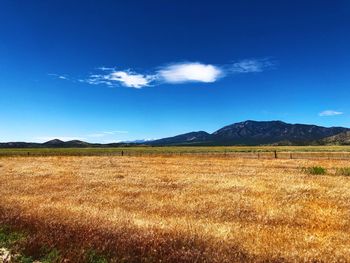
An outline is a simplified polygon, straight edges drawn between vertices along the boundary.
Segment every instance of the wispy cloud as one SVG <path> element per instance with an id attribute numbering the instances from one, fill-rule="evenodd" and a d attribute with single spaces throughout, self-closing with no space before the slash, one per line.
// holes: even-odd
<path id="1" fill-rule="evenodd" d="M 119 84 L 126 87 L 136 88 L 140 88 L 144 87 L 149 86 L 153 79 L 153 76 L 149 75 L 138 74 L 128 70 L 129 71 L 112 71 L 108 69 L 104 69 L 104 71 L 110 71 L 109 73 L 105 74 L 96 74 L 90 75 L 88 79 L 84 80 L 80 80 L 80 82 L 85 82 L 89 84 L 95 85 L 104 84 L 110 86 L 114 86 L 118 84 Z"/>
<path id="2" fill-rule="evenodd" d="M 104 77 L 109 81 L 112 82 L 118 82 L 127 87 L 138 88 L 149 86 L 154 77 L 150 75 L 147 75 L 139 74 L 129 71 L 115 71 Z"/>
<path id="3" fill-rule="evenodd" d="M 118 130 L 116 131 L 105 131 L 102 133 L 107 134 L 124 134 L 128 133 L 128 131 Z"/>
<path id="4" fill-rule="evenodd" d="M 230 69 L 231 72 L 236 73 L 247 73 L 262 72 L 271 69 L 275 66 L 275 62 L 272 61 L 268 59 L 245 59 L 247 60 L 242 60 L 234 63 Z"/>
<path id="5" fill-rule="evenodd" d="M 345 113 L 338 111 L 330 110 L 326 110 L 321 112 L 320 111 L 319 116 L 325 117 L 323 116 L 333 116 L 342 115 Z"/>
<path id="6" fill-rule="evenodd" d="M 230 64 L 221 65 L 207 64 L 199 62 L 193 62 L 171 63 L 165 66 L 161 66 L 154 70 L 153 73 L 139 73 L 130 69 L 122 70 L 111 67 L 102 67 L 96 68 L 100 71 L 99 74 L 92 74 L 85 79 L 81 79 L 78 81 L 94 85 L 123 86 L 139 89 L 145 87 L 163 84 L 165 83 L 172 84 L 178 84 L 191 82 L 208 83 L 213 83 L 226 76 L 233 74 L 253 73 L 266 71 L 273 68 L 276 64 L 269 59 L 247 59 L 245 60 L 237 61 Z"/>
<path id="7" fill-rule="evenodd" d="M 102 132 L 94 133 L 86 135 L 89 137 L 95 138 L 99 138 L 112 135 L 121 134 L 125 134 L 129 132 L 127 131 L 104 131 Z"/>
<path id="8" fill-rule="evenodd" d="M 68 76 L 66 75 L 62 75 L 50 73 L 49 75 L 48 73 L 48 75 L 53 77 L 57 79 L 68 80 L 69 80 Z"/>

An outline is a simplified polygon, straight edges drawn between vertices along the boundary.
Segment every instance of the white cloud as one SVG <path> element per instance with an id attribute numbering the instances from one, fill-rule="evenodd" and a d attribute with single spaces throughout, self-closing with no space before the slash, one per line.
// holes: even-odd
<path id="1" fill-rule="evenodd" d="M 343 112 L 331 110 L 326 110 L 321 112 L 320 111 L 319 116 L 333 116 L 345 114 Z"/>
<path id="2" fill-rule="evenodd" d="M 123 85 L 127 87 L 138 88 L 144 87 L 149 85 L 152 80 L 153 77 L 148 75 L 137 74 L 135 73 L 123 71 L 115 71 L 106 76 L 106 78 L 110 81 L 117 81 L 121 83 Z"/>
<path id="3" fill-rule="evenodd" d="M 104 68 L 100 70 L 107 71 L 112 71 L 109 73 L 104 75 L 102 74 L 96 74 L 90 75 L 90 76 L 87 80 L 83 80 L 80 82 L 85 82 L 91 84 L 97 85 L 98 84 L 105 84 L 109 86 L 113 86 L 118 83 L 124 86 L 128 87 L 137 88 L 141 88 L 147 86 L 149 86 L 153 79 L 153 76 L 149 75 L 138 74 L 130 71 L 113 71 L 109 69 Z"/>
<path id="4" fill-rule="evenodd" d="M 243 60 L 233 63 L 233 64 L 230 70 L 231 72 L 236 73 L 246 73 L 263 72 L 264 70 L 272 68 L 274 65 L 274 63 L 267 59 L 258 60 L 256 59 L 245 59 L 247 60 Z"/>
<path id="5" fill-rule="evenodd" d="M 137 73 L 131 70 L 116 70 L 116 68 L 106 67 L 96 68 L 103 72 L 100 74 L 92 74 L 85 80 L 80 79 L 77 81 L 95 85 L 103 84 L 111 87 L 121 85 L 127 87 L 135 88 L 139 89 L 145 87 L 153 85 L 158 85 L 163 83 L 178 84 L 192 82 L 212 83 L 225 76 L 231 74 L 262 72 L 268 69 L 273 68 L 275 64 L 268 59 L 252 59 L 248 60 L 242 60 L 229 65 L 219 65 L 205 64 L 198 62 L 174 63 L 159 68 L 150 74 Z"/>
<path id="6" fill-rule="evenodd" d="M 211 83 L 216 81 L 219 77 L 223 75 L 222 71 L 219 67 L 212 65 L 208 64 L 194 63 L 182 63 L 180 64 L 174 64 L 166 67 L 158 71 L 159 76 L 166 82 L 171 83 L 197 82 Z"/>

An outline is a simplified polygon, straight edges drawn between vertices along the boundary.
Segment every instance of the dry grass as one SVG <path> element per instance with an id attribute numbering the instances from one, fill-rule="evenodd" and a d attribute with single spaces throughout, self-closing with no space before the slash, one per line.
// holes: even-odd
<path id="1" fill-rule="evenodd" d="M 0 223 L 10 225 L 17 230 L 24 230 L 30 233 L 30 238 L 20 244 L 24 253 L 37 257 L 42 247 L 59 249 L 62 259 L 66 258 L 73 262 L 86 262 L 86 252 L 92 249 L 114 262 L 153 262 L 157 261 L 170 262 L 296 262 L 304 261 L 345 262 L 350 261 L 350 177 L 334 175 L 337 168 L 346 167 L 348 162 L 339 160 L 258 160 L 208 156 L 136 157 L 14 157 L 0 159 Z M 322 166 L 327 169 L 328 175 L 314 176 L 302 172 L 302 167 Z"/>

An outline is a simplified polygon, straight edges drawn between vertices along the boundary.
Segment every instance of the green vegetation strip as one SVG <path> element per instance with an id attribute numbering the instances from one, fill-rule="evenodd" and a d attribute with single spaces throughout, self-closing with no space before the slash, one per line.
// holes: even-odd
<path id="1" fill-rule="evenodd" d="M 85 156 L 108 155 L 142 155 L 155 154 L 153 155 L 162 154 L 219 154 L 242 153 L 270 153 L 275 151 L 280 152 L 305 153 L 315 152 L 330 153 L 350 153 L 350 146 L 178 146 L 156 147 L 137 146 L 133 147 L 98 148 L 4 148 L 0 149 L 0 156 L 61 156 Z"/>
<path id="2" fill-rule="evenodd" d="M 310 167 L 304 168 L 304 172 L 312 175 L 324 175 L 328 172 L 327 171 L 325 168 L 318 166 L 312 166 L 314 167 Z"/>

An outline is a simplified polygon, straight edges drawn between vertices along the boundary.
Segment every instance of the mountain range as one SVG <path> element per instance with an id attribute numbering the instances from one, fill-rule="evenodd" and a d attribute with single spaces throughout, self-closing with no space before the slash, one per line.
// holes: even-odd
<path id="1" fill-rule="evenodd" d="M 192 132 L 172 137 L 156 140 L 149 143 L 153 145 L 265 145 L 267 144 L 288 145 L 324 144 L 323 139 L 350 131 L 350 128 L 338 127 L 331 127 L 329 128 L 315 125 L 297 124 L 291 124 L 280 121 L 255 121 L 249 120 L 243 122 L 235 123 L 224 127 L 210 134 L 204 131 Z"/>
<path id="2" fill-rule="evenodd" d="M 65 142 L 57 139 L 42 143 L 11 142 L 7 143 L 0 143 L 0 148 L 23 148 L 32 147 L 51 148 L 58 147 L 62 148 L 79 147 L 114 147 L 138 145 L 161 146 L 174 145 L 172 146 L 183 145 L 275 145 L 319 145 L 332 144 L 343 145 L 350 144 L 350 129 L 342 127 L 324 127 L 315 125 L 299 124 L 291 124 L 280 121 L 255 121 L 249 120 L 243 122 L 235 123 L 224 127 L 212 133 L 208 133 L 204 131 L 191 132 L 171 137 L 151 141 L 139 140 L 130 142 L 105 144 L 89 143 L 77 140 L 69 141 Z"/>

